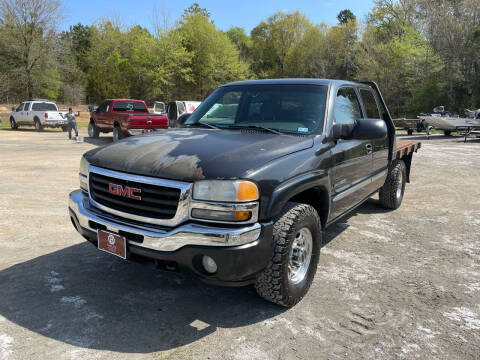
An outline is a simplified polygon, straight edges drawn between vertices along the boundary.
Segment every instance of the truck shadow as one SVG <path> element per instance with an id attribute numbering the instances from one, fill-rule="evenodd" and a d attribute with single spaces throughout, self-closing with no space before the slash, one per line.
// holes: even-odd
<path id="1" fill-rule="evenodd" d="M 41 131 L 37 131 L 34 127 L 28 128 L 22 127 L 14 130 L 10 128 L 6 128 L 0 129 L 0 131 L 11 132 L 24 132 L 28 133 L 32 132 L 36 132 L 40 134 L 43 133 L 55 133 L 62 132 L 62 130 L 61 129 L 51 128 L 46 128 Z"/>
<path id="2" fill-rule="evenodd" d="M 349 228 L 348 220 L 353 217 L 359 214 L 376 214 L 390 212 L 391 210 L 386 209 L 382 208 L 380 204 L 378 199 L 370 198 L 361 205 L 351 212 L 346 215 L 330 226 L 324 231 L 323 235 L 322 243 L 322 247 L 327 245 L 331 241 L 334 239 L 344 231 Z"/>
<path id="3" fill-rule="evenodd" d="M 101 136 L 97 138 L 94 138 L 86 136 L 83 139 L 84 142 L 101 147 L 112 143 L 113 141 L 112 137 L 110 136 Z"/>
<path id="4" fill-rule="evenodd" d="M 219 328 L 236 328 L 259 322 L 282 313 L 285 309 L 269 303 L 258 297 L 252 287 L 228 288 L 210 286 L 176 273 L 164 273 L 145 265 L 128 262 L 100 252 L 88 243 L 82 243 L 17 264 L 0 271 L 0 315 L 18 325 L 41 335 L 79 347 L 128 353 L 147 353 L 174 348 L 194 342 L 214 332 Z"/>

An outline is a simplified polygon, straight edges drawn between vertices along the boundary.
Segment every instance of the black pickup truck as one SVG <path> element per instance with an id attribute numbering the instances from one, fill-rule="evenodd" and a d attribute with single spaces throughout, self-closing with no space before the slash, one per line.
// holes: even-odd
<path id="1" fill-rule="evenodd" d="M 105 147 L 91 150 L 82 157 L 80 167 L 80 189 L 70 194 L 69 211 L 72 222 L 77 231 L 100 249 L 129 260 L 152 259 L 161 269 L 189 271 L 207 282 L 232 286 L 254 284 L 259 295 L 270 301 L 285 306 L 292 306 L 306 294 L 317 270 L 323 230 L 377 192 L 384 208 L 395 209 L 400 206 L 409 176 L 413 152 L 420 148 L 420 143 L 410 142 L 397 145 L 392 119 L 376 84 L 314 79 L 286 79 L 238 82 L 220 87 L 207 98 L 186 122 L 183 128 L 171 129 L 126 139 Z"/>

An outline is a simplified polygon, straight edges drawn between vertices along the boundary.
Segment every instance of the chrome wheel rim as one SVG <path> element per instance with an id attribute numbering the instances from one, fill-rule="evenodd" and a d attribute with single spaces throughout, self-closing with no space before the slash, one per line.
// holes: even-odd
<path id="1" fill-rule="evenodd" d="M 88 129 L 88 133 L 89 137 L 93 137 L 93 128 L 92 124 L 89 124 Z"/>
<path id="2" fill-rule="evenodd" d="M 396 192 L 396 196 L 397 200 L 401 198 L 402 195 L 403 175 L 401 171 L 399 177 L 399 183 Z"/>
<path id="3" fill-rule="evenodd" d="M 313 239 L 311 231 L 306 226 L 298 231 L 293 242 L 291 247 L 288 268 L 288 275 L 289 281 L 293 284 L 300 283 L 306 277 L 310 264 L 312 255 L 313 243 Z"/>

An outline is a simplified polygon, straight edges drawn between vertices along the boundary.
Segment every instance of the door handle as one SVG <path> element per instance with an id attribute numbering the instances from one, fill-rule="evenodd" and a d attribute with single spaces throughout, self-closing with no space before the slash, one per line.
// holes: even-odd
<path id="1" fill-rule="evenodd" d="M 369 154 L 373 152 L 373 148 L 372 144 L 366 144 L 366 150 L 367 154 Z"/>

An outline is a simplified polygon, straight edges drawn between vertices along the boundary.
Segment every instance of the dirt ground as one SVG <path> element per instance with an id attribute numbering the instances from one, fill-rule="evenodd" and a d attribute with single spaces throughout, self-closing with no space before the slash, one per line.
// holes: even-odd
<path id="1" fill-rule="evenodd" d="M 0 359 L 283 359 L 480 359 L 480 140 L 470 140 L 465 145 L 461 138 L 446 138 L 439 135 L 423 141 L 422 149 L 414 157 L 412 176 L 401 209 L 391 212 L 380 209 L 375 199 L 370 200 L 342 222 L 327 230 L 316 277 L 308 295 L 295 307 L 287 310 L 268 303 L 257 297 L 253 288 L 227 288 L 208 286 L 180 274 L 159 272 L 151 267 L 127 262 L 96 250 L 76 233 L 67 215 L 67 195 L 78 186 L 78 167 L 81 154 L 91 148 L 109 143 L 112 137 L 102 137 L 94 143 L 68 141 L 65 133 L 0 130 Z"/>

